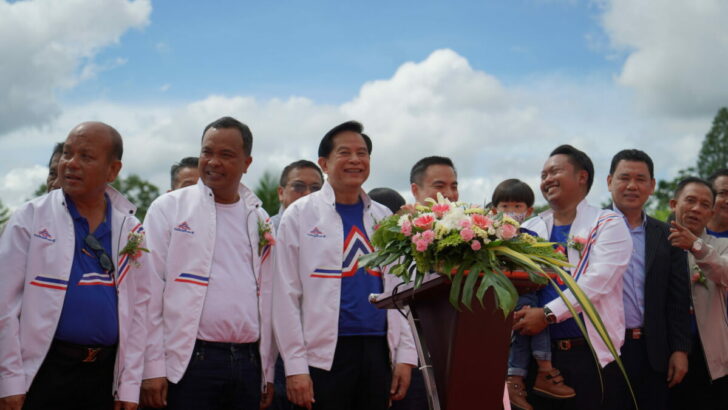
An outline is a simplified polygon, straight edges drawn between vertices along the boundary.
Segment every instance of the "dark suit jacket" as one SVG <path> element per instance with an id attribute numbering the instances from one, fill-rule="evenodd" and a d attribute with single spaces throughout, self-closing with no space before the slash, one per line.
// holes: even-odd
<path id="1" fill-rule="evenodd" d="M 666 372 L 670 355 L 676 351 L 689 352 L 692 344 L 690 309 L 691 302 L 687 255 L 684 250 L 672 246 L 668 238 L 670 225 L 648 216 L 646 221 L 645 236 L 645 260 L 644 331 L 644 335 L 649 361 L 653 369 L 658 372 Z"/>

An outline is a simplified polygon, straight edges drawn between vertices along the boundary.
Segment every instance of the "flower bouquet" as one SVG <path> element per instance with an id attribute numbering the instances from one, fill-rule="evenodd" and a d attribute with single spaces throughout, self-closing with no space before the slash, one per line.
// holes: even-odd
<path id="1" fill-rule="evenodd" d="M 505 272 L 519 269 L 527 272 L 531 281 L 537 284 L 547 284 L 549 279 L 544 270 L 564 273 L 560 267 L 570 266 L 564 255 L 555 250 L 552 243 L 520 231 L 520 223 L 504 214 L 494 214 L 481 207 L 459 202 L 451 202 L 438 194 L 438 201 L 429 200 L 427 204 L 404 207 L 401 211 L 379 222 L 371 241 L 377 251 L 361 257 L 359 262 L 370 268 L 394 264 L 388 273 L 401 277 L 406 283 L 414 279 L 415 287 L 419 287 L 427 273 L 434 271 L 449 276 L 452 281 L 450 303 L 457 308 L 460 303 L 470 308 L 473 296 L 482 304 L 485 293 L 492 286 L 495 291 L 496 304 L 507 316 L 515 306 L 518 295 L 515 287 Z"/>

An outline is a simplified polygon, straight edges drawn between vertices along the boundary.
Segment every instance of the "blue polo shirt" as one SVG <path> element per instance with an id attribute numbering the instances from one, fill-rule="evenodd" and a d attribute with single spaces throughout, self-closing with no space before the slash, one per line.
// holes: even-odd
<path id="1" fill-rule="evenodd" d="M 383 280 L 381 273 L 359 267 L 358 262 L 358 257 L 363 254 L 371 253 L 373 249 L 367 236 L 363 221 L 364 203 L 360 200 L 356 205 L 336 204 L 336 210 L 342 218 L 344 239 L 339 319 L 339 336 L 386 336 L 386 311 L 377 308 L 369 302 L 369 294 L 374 293 L 383 293 Z"/>
<path id="2" fill-rule="evenodd" d="M 711 230 L 706 228 L 707 233 L 715 237 L 722 238 L 728 238 L 728 230 L 720 232 L 712 231 Z"/>
<path id="3" fill-rule="evenodd" d="M 59 322 L 56 331 L 55 338 L 64 341 L 83 345 L 98 346 L 110 346 L 117 344 L 119 335 L 118 327 L 117 294 L 114 275 L 104 271 L 94 251 L 86 244 L 85 239 L 89 234 L 89 226 L 85 217 L 81 216 L 71 198 L 66 196 L 66 202 L 73 221 L 75 237 L 75 248 L 69 281 Z M 111 209 L 109 197 L 105 196 L 106 201 L 105 218 L 93 233 L 113 263 L 114 259 L 111 250 Z"/>
<path id="4" fill-rule="evenodd" d="M 562 339 L 584 337 L 573 318 L 570 318 L 559 323 L 553 324 L 549 326 L 549 330 L 551 339 Z M 570 231 L 571 225 L 558 226 L 554 225 L 550 236 L 549 241 L 559 244 L 567 250 L 568 236 Z M 551 285 L 547 285 L 538 292 L 540 306 L 545 306 L 546 304 L 559 297 L 558 293 Z M 567 289 L 566 283 L 558 286 L 562 291 Z"/>

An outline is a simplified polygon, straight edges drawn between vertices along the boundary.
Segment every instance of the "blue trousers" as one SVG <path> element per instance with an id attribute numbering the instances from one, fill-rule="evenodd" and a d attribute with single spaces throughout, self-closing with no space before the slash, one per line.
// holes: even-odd
<path id="1" fill-rule="evenodd" d="M 521 376 L 525 377 L 527 374 L 531 356 L 538 360 L 551 360 L 550 335 L 547 327 L 540 333 L 533 336 L 525 336 L 513 331 L 511 347 L 509 353 L 508 376 Z M 538 307 L 538 297 L 535 292 L 526 294 L 520 296 L 517 302 L 516 310 L 520 310 L 523 306 Z"/>
<path id="2" fill-rule="evenodd" d="M 178 409 L 203 410 L 223 409 L 252 410 L 259 410 L 262 389 L 260 357 L 257 343 L 239 344 L 209 342 L 197 340 L 194 349 L 191 360 L 182 379 L 177 384 L 169 383 L 167 409 L 174 410 Z"/>

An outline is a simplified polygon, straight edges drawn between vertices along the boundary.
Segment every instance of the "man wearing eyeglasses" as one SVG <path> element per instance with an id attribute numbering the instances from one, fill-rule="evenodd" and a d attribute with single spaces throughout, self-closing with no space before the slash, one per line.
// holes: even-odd
<path id="1" fill-rule="evenodd" d="M 155 272 L 149 314 L 149 338 L 141 400 L 143 405 L 176 409 L 256 409 L 269 405 L 272 399 L 273 365 L 277 353 L 272 342 L 270 315 L 271 248 L 275 243 L 269 220 L 260 200 L 240 180 L 252 162 L 253 136 L 248 126 L 231 117 L 223 117 L 209 124 L 203 132 L 199 162 L 200 179 L 196 185 L 166 193 L 153 202 L 145 219 Z"/>
<path id="2" fill-rule="evenodd" d="M 3 263 L 0 288 L 0 409 L 65 409 L 136 408 L 142 374 L 146 332 L 144 316 L 149 298 L 149 281 L 151 265 L 145 249 L 143 229 L 134 215 L 135 207 L 107 184 L 116 178 L 122 165 L 123 142 L 119 133 L 107 124 L 88 122 L 76 126 L 65 141 L 58 167 L 61 188 L 26 203 L 14 213 L 0 242 L 0 259 Z"/>
<path id="3" fill-rule="evenodd" d="M 323 184 L 323 175 L 319 167 L 311 161 L 305 160 L 299 160 L 288 165 L 283 169 L 280 180 L 278 190 L 278 198 L 281 205 L 278 213 L 271 217 L 271 222 L 277 230 L 284 211 L 288 206 L 301 197 L 320 190 Z"/>

